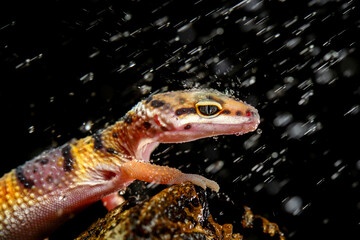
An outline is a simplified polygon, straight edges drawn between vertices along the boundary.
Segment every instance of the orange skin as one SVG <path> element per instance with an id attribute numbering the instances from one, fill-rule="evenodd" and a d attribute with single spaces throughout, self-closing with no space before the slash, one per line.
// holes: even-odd
<path id="1" fill-rule="evenodd" d="M 208 187 L 216 192 L 220 189 L 217 183 L 202 176 L 194 174 L 187 174 L 173 168 L 151 164 L 150 159 L 151 152 L 161 143 L 174 143 L 192 141 L 197 139 L 219 135 L 248 133 L 255 130 L 260 122 L 259 116 L 256 109 L 249 105 L 232 97 L 213 90 L 195 89 L 196 90 L 167 92 L 154 95 L 140 102 L 119 121 L 111 126 L 85 138 L 71 141 L 63 146 L 46 151 L 3 176 L 0 180 L 0 239 L 42 239 L 47 236 L 71 216 L 75 213 L 98 200 L 103 199 L 105 204 L 109 202 L 108 207 L 113 209 L 117 191 L 125 188 L 135 179 L 163 184 L 176 184 L 189 181 L 204 188 Z"/>

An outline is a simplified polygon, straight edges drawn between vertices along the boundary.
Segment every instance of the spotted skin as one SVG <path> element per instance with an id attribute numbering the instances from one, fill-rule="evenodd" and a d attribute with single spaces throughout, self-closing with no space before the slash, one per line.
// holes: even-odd
<path id="1" fill-rule="evenodd" d="M 197 139 L 219 135 L 232 134 L 241 134 L 254 131 L 260 122 L 257 110 L 251 106 L 241 101 L 213 90 L 196 90 L 167 92 L 154 95 L 140 102 L 115 124 L 92 135 L 78 140 L 73 140 L 61 147 L 49 150 L 43 153 L 6 174 L 0 180 L 0 239 L 42 239 L 47 236 L 76 212 L 103 198 L 105 203 L 110 201 L 118 190 L 126 188 L 134 179 L 165 184 L 176 184 L 189 181 L 204 188 L 208 187 L 215 191 L 219 190 L 219 184 L 200 175 L 183 173 L 176 169 L 165 166 L 158 166 L 150 163 L 150 155 L 159 143 L 174 143 L 192 141 Z"/>

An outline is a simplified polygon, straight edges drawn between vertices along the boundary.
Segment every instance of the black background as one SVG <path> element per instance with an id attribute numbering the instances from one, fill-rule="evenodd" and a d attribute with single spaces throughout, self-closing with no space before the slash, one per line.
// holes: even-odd
<path id="1" fill-rule="evenodd" d="M 1 8 L 0 35 L 0 65 L 1 153 L 1 174 L 6 172 L 46 149 L 60 145 L 73 138 L 81 138 L 96 130 L 114 122 L 141 99 L 156 90 L 174 90 L 195 87 L 209 87 L 230 93 L 256 106 L 262 118 L 261 132 L 238 136 L 230 136 L 207 139 L 185 144 L 160 146 L 153 158 L 158 164 L 165 164 L 179 168 L 185 172 L 199 173 L 217 181 L 221 187 L 220 196 L 211 196 L 210 207 L 212 213 L 220 223 L 232 222 L 236 230 L 241 219 L 236 210 L 238 206 L 249 205 L 253 211 L 278 223 L 289 239 L 358 239 L 360 227 L 360 158 L 359 153 L 360 69 L 360 9 L 356 1 L 313 0 L 309 1 L 256 0 L 240 2 L 232 1 L 74 1 L 19 1 Z M 71 239 L 86 228 L 93 220 L 106 213 L 98 202 L 53 234 L 52 239 Z M 287 211 L 289 201 L 301 199 L 301 203 L 296 212 Z M 210 172 L 204 170 L 213 163 L 219 166 L 218 171 Z M 277 121 L 285 116 L 291 116 L 289 122 L 279 125 Z M 91 131 L 84 131 L 84 123 L 93 123 Z M 226 195 L 232 202 L 225 203 Z"/>

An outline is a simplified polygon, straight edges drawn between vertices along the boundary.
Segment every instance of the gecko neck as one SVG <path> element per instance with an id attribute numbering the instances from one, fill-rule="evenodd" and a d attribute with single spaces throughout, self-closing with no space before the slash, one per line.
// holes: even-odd
<path id="1" fill-rule="evenodd" d="M 160 130 L 158 126 L 154 122 L 151 116 L 148 115 L 146 110 L 142 102 L 140 102 L 131 110 L 119 121 L 117 122 L 111 127 L 105 130 L 103 134 L 116 139 L 117 140 L 110 144 L 114 145 L 115 143 L 114 149 L 120 153 L 129 156 L 130 160 L 134 159 L 144 161 L 149 161 L 152 152 L 159 144 L 156 137 Z"/>

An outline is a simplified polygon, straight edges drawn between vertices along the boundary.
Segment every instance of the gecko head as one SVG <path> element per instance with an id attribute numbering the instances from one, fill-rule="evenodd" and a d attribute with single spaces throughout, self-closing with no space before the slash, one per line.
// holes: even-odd
<path id="1" fill-rule="evenodd" d="M 238 100 L 233 97 L 226 95 L 214 90 L 204 89 L 195 89 L 186 91 L 177 91 L 157 94 L 148 98 L 146 101 L 148 112 L 147 114 L 159 129 L 153 138 L 157 143 L 170 143 L 185 142 L 208 137 L 220 135 L 238 134 L 242 134 L 253 131 L 257 128 L 260 122 L 260 118 L 256 109 L 242 101 Z"/>

